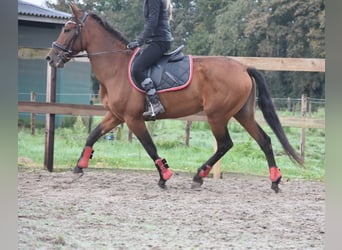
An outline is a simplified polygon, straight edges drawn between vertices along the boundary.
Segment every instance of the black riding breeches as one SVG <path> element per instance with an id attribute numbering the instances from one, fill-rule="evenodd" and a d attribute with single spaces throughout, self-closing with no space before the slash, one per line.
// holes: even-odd
<path id="1" fill-rule="evenodd" d="M 147 78 L 147 72 L 148 68 L 157 62 L 161 57 L 161 56 L 169 50 L 171 46 L 171 42 L 165 42 L 157 41 L 155 42 L 151 42 L 147 47 L 143 49 L 142 53 L 136 58 L 134 65 L 133 74 L 136 80 L 140 83 L 145 79 Z"/>

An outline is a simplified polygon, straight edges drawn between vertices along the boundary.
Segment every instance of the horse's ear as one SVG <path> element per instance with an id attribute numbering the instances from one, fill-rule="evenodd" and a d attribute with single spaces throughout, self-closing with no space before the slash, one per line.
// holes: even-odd
<path id="1" fill-rule="evenodd" d="M 75 3 L 71 2 L 70 4 L 69 2 L 69 7 L 70 7 L 73 13 L 73 17 L 74 16 L 79 20 L 81 19 L 83 14 L 82 10 L 79 9 Z"/>
<path id="2" fill-rule="evenodd" d="M 71 2 L 70 1 L 69 6 L 71 9 L 74 15 L 77 16 L 77 13 L 80 12 L 79 8 L 77 7 L 75 3 Z"/>

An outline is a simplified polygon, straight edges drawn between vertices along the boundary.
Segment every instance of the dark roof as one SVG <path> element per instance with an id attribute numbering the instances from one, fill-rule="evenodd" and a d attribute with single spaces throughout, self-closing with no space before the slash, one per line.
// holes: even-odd
<path id="1" fill-rule="evenodd" d="M 22 0 L 18 0 L 18 19 L 23 20 L 35 21 L 42 22 L 65 22 L 65 20 L 71 17 L 71 14 L 64 12 L 59 11 L 52 9 L 46 8 L 30 3 L 26 2 Z"/>

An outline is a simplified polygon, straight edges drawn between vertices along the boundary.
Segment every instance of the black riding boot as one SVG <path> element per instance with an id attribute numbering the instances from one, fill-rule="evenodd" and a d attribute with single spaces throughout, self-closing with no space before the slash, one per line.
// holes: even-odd
<path id="1" fill-rule="evenodd" d="M 143 88 L 144 88 L 146 92 L 146 96 L 149 103 L 148 106 L 148 110 L 142 114 L 146 120 L 155 120 L 155 119 L 157 115 L 165 112 L 163 105 L 161 103 L 153 82 L 151 78 L 146 78 L 141 84 Z"/>

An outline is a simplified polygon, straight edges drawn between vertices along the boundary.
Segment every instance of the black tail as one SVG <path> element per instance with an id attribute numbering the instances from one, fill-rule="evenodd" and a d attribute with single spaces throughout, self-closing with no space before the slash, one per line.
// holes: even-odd
<path id="1" fill-rule="evenodd" d="M 256 84 L 258 88 L 258 105 L 262 112 L 265 119 L 273 131 L 276 135 L 288 156 L 293 160 L 303 166 L 303 161 L 297 153 L 290 144 L 285 134 L 277 114 L 268 88 L 265 80 L 261 72 L 254 68 L 248 68 L 247 71 L 249 75 L 255 79 Z"/>

